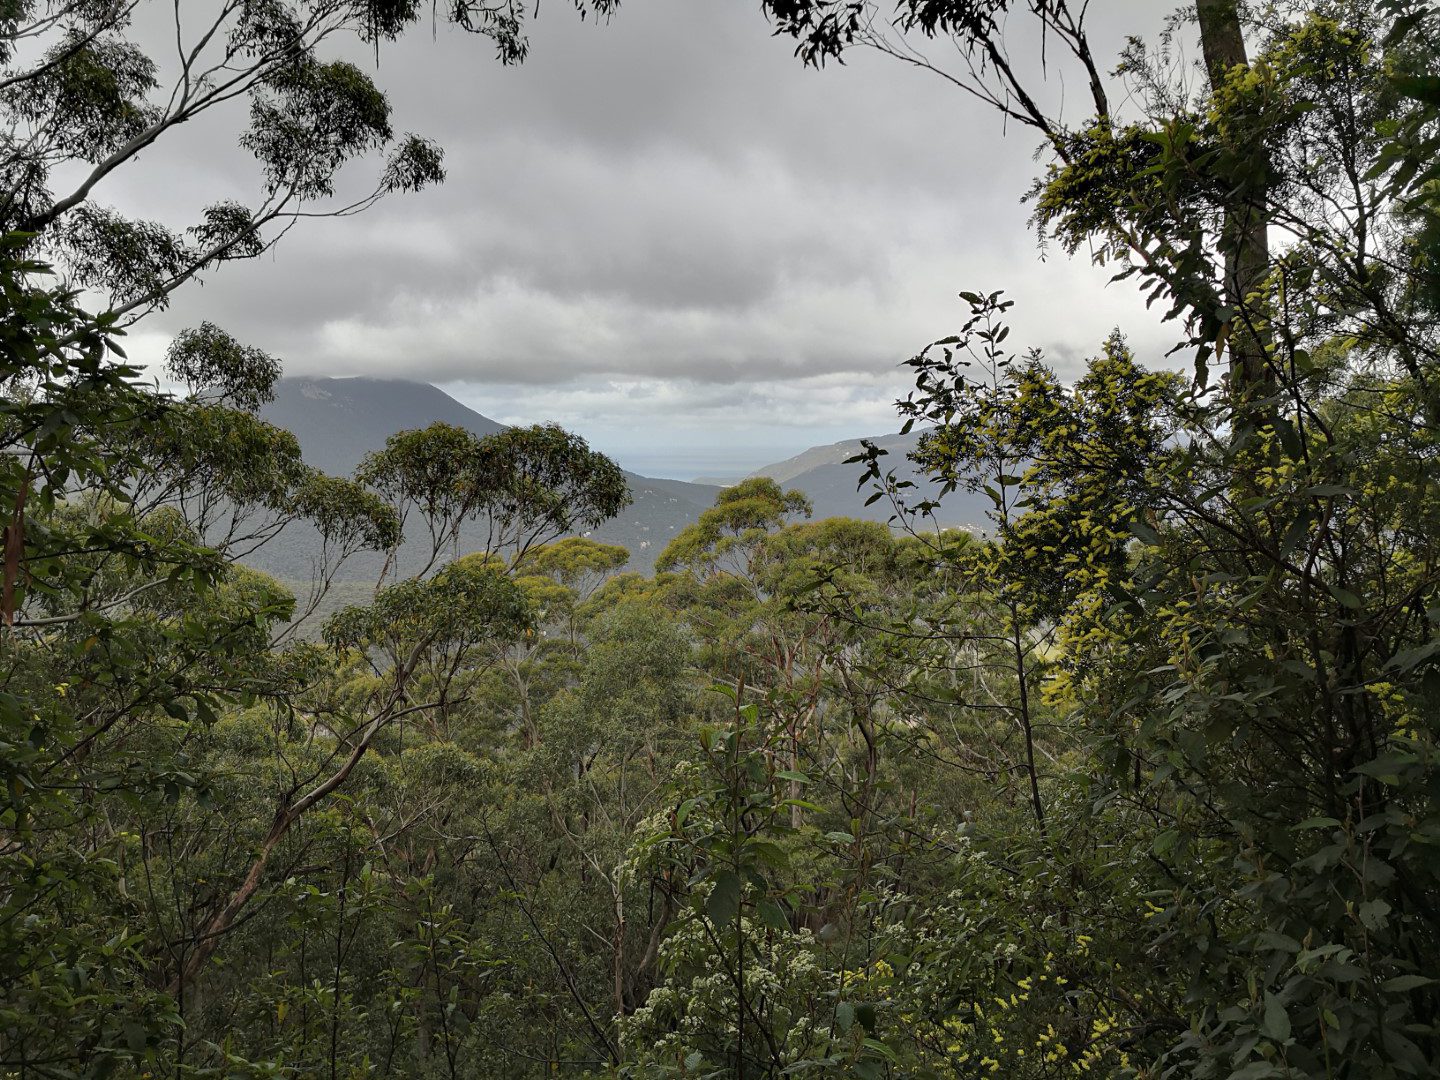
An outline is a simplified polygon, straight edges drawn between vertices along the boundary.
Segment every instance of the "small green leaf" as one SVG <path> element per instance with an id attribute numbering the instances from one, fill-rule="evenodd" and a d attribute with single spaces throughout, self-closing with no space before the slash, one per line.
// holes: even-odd
<path id="1" fill-rule="evenodd" d="M 1359 596 L 1353 592 L 1338 586 L 1330 585 L 1328 589 L 1334 599 L 1338 601 L 1342 606 L 1354 610 L 1362 607 L 1363 602 Z"/>
<path id="2" fill-rule="evenodd" d="M 711 892 L 706 903 L 706 910 L 711 920 L 719 924 L 724 924 L 734 921 L 739 911 L 742 887 L 741 879 L 734 873 L 727 870 L 718 874 Z"/>
<path id="3" fill-rule="evenodd" d="M 138 1053 L 144 1050 L 147 1043 L 147 1036 L 144 1026 L 136 1019 L 127 1019 L 122 1023 L 122 1028 L 127 1047 L 132 1053 Z"/>
<path id="4" fill-rule="evenodd" d="M 1382 984 L 1382 989 L 1388 992 L 1393 992 L 1397 993 L 1406 992 L 1437 983 L 1436 979 L 1415 974 L 1410 974 L 1390 979 Z"/>
<path id="5" fill-rule="evenodd" d="M 677 828 L 682 827 L 685 821 L 696 804 L 696 800 L 693 797 L 682 802 L 677 810 L 675 820 L 675 824 Z"/>
<path id="6" fill-rule="evenodd" d="M 1358 910 L 1358 915 L 1362 924 L 1372 931 L 1380 929 L 1386 923 L 1386 918 L 1392 909 L 1386 901 L 1376 899 L 1361 904 Z"/>
<path id="7" fill-rule="evenodd" d="M 877 1027 L 877 1021 L 875 1009 L 872 1004 L 864 1004 L 857 1007 L 856 1012 L 856 1018 L 868 1033 L 873 1033 Z"/>
<path id="8" fill-rule="evenodd" d="M 1290 1039 L 1292 1028 L 1290 1019 L 1284 1005 L 1273 993 L 1266 991 L 1262 1031 L 1267 1037 L 1279 1043 L 1285 1043 Z"/>
<path id="9" fill-rule="evenodd" d="M 1401 652 L 1393 656 L 1387 666 L 1402 673 L 1407 672 L 1440 653 L 1440 638 Z"/>

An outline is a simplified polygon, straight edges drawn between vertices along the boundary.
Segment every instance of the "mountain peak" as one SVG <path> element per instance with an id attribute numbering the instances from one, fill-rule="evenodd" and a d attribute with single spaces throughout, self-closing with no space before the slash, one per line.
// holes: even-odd
<path id="1" fill-rule="evenodd" d="M 483 436 L 506 430 L 504 425 L 469 408 L 431 384 L 406 379 L 365 377 L 337 378 L 283 377 L 275 386 L 275 399 L 260 410 L 262 418 L 297 435 L 306 462 L 334 475 L 350 475 L 366 454 L 382 448 L 387 438 L 400 431 L 426 427 L 435 422 L 449 423 Z M 713 503 L 717 488 L 671 480 L 644 477 L 626 472 L 634 503 L 618 517 L 587 534 L 598 540 L 623 545 L 632 553 L 632 568 L 647 570 L 670 539 Z M 283 578 L 304 577 L 299 565 L 277 564 L 267 568 Z M 356 558 L 347 572 L 374 575 L 374 559 Z"/>
<path id="2" fill-rule="evenodd" d="M 399 431 L 425 427 L 439 420 L 486 436 L 504 430 L 504 425 L 469 408 L 431 384 L 402 378 L 292 376 L 279 379 L 275 386 L 275 399 L 260 410 L 262 419 L 297 434 L 306 462 L 332 474 L 348 475 L 368 452 L 379 448 L 387 437 Z"/>
<path id="3" fill-rule="evenodd" d="M 484 436 L 504 430 L 506 426 L 465 406 L 431 384 L 401 378 L 300 376 L 279 379 L 275 387 L 275 399 L 261 410 L 262 418 L 297 435 L 306 462 L 334 475 L 350 475 L 366 454 L 382 448 L 388 436 L 442 421 Z M 647 570 L 671 539 L 712 504 L 721 486 L 645 477 L 626 472 L 634 502 L 620 516 L 588 533 L 597 540 L 624 545 L 632 554 L 631 569 Z M 786 461 L 755 471 L 785 485 L 799 487 L 813 500 L 816 518 L 850 516 L 885 521 L 893 511 L 887 500 L 865 506 L 869 489 L 859 482 L 861 467 L 843 462 L 860 451 L 859 438 L 813 448 Z M 885 463 L 917 483 L 916 496 L 932 495 L 935 489 L 905 458 L 919 437 L 915 434 L 878 436 L 873 441 L 893 454 Z M 983 521 L 983 509 L 969 493 L 955 492 L 946 501 L 945 524 L 961 524 Z M 286 565 L 272 570 L 282 577 L 304 577 L 300 569 Z M 374 567 L 357 558 L 354 569 L 373 574 Z"/>

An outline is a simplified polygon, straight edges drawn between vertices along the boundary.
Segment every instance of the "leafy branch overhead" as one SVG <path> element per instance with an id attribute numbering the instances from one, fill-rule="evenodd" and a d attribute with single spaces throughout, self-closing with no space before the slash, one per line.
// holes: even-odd
<path id="1" fill-rule="evenodd" d="M 160 305 L 183 283 L 228 261 L 259 256 L 302 219 L 353 215 L 394 194 L 418 191 L 444 181 L 443 151 L 434 142 L 414 133 L 396 133 L 384 90 L 357 64 L 325 56 L 330 47 L 357 38 L 381 55 L 385 46 L 439 16 L 490 41 L 501 63 L 517 63 L 527 54 L 527 8 L 510 0 L 490 4 L 459 0 L 436 6 L 408 0 L 221 0 L 213 4 L 168 5 L 138 0 L 22 0 L 7 7 L 0 25 L 0 140 L 0 230 L 36 233 L 38 248 L 76 285 L 102 293 L 127 322 Z M 213 112 L 248 109 L 249 122 L 238 143 L 255 159 L 254 198 L 216 200 L 186 229 L 129 217 L 100 201 L 116 171 L 143 168 L 150 147 Z M 342 172 L 367 163 L 374 179 L 355 194 L 337 197 Z M 612 2 L 576 3 L 579 14 L 609 15 Z M 138 32 L 157 18 L 169 24 L 165 33 Z"/>

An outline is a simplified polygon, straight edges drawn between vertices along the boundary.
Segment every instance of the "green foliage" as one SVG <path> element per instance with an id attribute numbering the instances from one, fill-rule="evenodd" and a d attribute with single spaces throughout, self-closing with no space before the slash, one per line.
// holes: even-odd
<path id="1" fill-rule="evenodd" d="M 170 378 L 185 385 L 191 398 L 204 398 L 254 412 L 273 398 L 273 387 L 280 374 L 280 364 L 272 357 L 260 350 L 242 344 L 212 323 L 204 322 L 198 329 L 184 330 L 174 339 L 166 354 L 165 372 Z"/>
<path id="2" fill-rule="evenodd" d="M 522 4 L 456 1 L 428 8 L 414 0 L 243 0 L 201 9 L 152 2 L 114 3 L 97 0 L 14 0 L 0 14 L 0 59 L 6 66 L 0 97 L 0 133 L 8 150 L 0 169 L 0 230 L 34 233 L 33 246 L 78 285 L 105 294 L 127 324 L 165 303 L 174 289 L 227 261 L 258 257 L 303 218 L 353 215 L 396 193 L 415 192 L 445 179 L 440 146 L 414 133 L 396 134 L 386 93 L 359 66 L 331 55 L 337 44 L 363 44 L 376 52 L 420 25 L 427 13 L 492 41 L 501 63 L 519 62 L 527 52 L 527 12 Z M 188 230 L 136 219 L 93 201 L 118 169 L 146 170 L 146 150 L 236 99 L 249 105 L 250 123 L 239 144 L 253 156 L 261 180 L 252 199 L 228 198 L 205 207 Z M 338 177 L 366 160 L 380 160 L 372 185 L 354 198 L 336 198 Z M 578 1 L 577 13 L 609 14 L 614 0 Z"/>
<path id="3" fill-rule="evenodd" d="M 1003 294 L 966 291 L 967 321 L 908 362 L 916 386 L 899 413 L 923 431 L 914 460 L 941 494 L 919 502 L 871 446 L 856 461 L 896 512 L 892 524 L 808 518 L 805 497 L 760 478 L 730 488 L 665 550 L 655 578 L 623 573 L 624 552 L 579 535 L 626 505 L 619 467 L 557 427 L 514 429 L 485 439 L 444 424 L 396 436 L 347 480 L 305 467 L 293 437 L 257 420 L 276 363 L 208 325 L 179 337 L 170 356 L 183 401 L 146 390 L 117 348 L 119 315 L 88 316 L 12 235 L 0 243 L 0 504 L 5 526 L 0 697 L 0 1072 L 22 1076 L 626 1076 L 1382 1078 L 1434 1075 L 1439 1054 L 1440 547 L 1433 242 L 1438 100 L 1431 85 L 1436 12 L 1422 3 L 1201 5 L 1208 88 L 1180 86 L 1138 45 L 1122 61 L 1144 110 L 1118 119 L 1071 5 L 1046 2 L 1024 8 L 1085 72 L 1096 113 L 1072 130 L 1042 112 L 1007 59 L 1005 3 L 902 3 L 888 29 L 959 46 L 974 90 L 1041 133 L 1054 157 L 1034 193 L 1041 229 L 1122 268 L 1183 323 L 1198 379 L 1156 370 L 1115 332 L 1072 383 L 1009 341 Z M 323 194 L 345 159 L 393 141 L 383 96 L 356 68 L 316 60 L 305 19 L 321 5 L 243 4 L 227 41 L 259 78 L 254 142 L 277 192 Z M 141 122 L 153 72 L 122 44 L 111 5 L 77 6 L 76 25 L 99 33 L 52 57 L 74 123 L 55 134 L 104 152 Z M 95 273 L 157 289 L 187 265 L 172 236 L 66 207 Z M 776 1 L 765 5 L 813 61 L 888 32 L 867 4 Z M 323 539 L 308 602 L 237 561 L 302 521 Z M 335 564 L 366 547 L 392 554 L 380 583 L 330 615 L 319 641 L 286 643 L 329 586 Z M 399 33 L 422 12 L 408 0 L 324 9 L 369 42 Z M 456 4 L 446 14 L 523 54 L 519 8 Z M 975 531 L 928 529 L 945 498 L 961 488 L 990 497 Z M 439 171 L 431 149 L 409 141 L 385 184 L 401 190 Z M 220 208 L 204 243 L 250 244 L 248 211 Z M 1 104 L 41 117 L 48 104 L 23 79 Z M 429 545 L 419 573 L 403 576 L 395 552 L 404 541 Z M 490 544 L 459 551 L 460 524 L 488 522 Z M 8 205 L 49 228 L 37 187 Z M 1228 378 L 1209 387 L 1208 364 L 1229 356 Z M 3 11 L 12 38 L 33 5 Z"/>
<path id="4" fill-rule="evenodd" d="M 734 722 L 726 729 L 702 728 L 698 736 L 703 753 L 693 774 L 682 773 L 677 794 L 684 796 L 660 833 L 643 840 L 639 866 L 671 883 L 684 882 L 685 915 L 665 945 L 661 959 L 670 977 L 635 1016 L 626 1038 L 639 1045 L 639 1063 L 672 1061 L 671 1069 L 648 1070 L 650 1075 L 679 1074 L 717 1068 L 739 1075 L 770 1075 L 808 1057 L 813 1044 L 814 1016 L 824 974 L 811 959 L 804 934 L 792 941 L 786 882 L 780 875 L 787 869 L 788 801 L 783 797 L 784 777 L 775 777 L 773 748 L 780 732 L 759 724 L 759 706 L 737 704 Z"/>
<path id="5" fill-rule="evenodd" d="M 592 581 L 597 585 L 608 575 L 620 569 L 628 560 L 628 550 L 617 545 L 604 544 L 581 537 L 571 536 L 534 550 L 527 560 L 526 567 L 530 572 L 552 577 L 567 588 L 582 589 Z"/>
<path id="6" fill-rule="evenodd" d="M 425 570 L 432 566 L 445 548 L 457 544 L 461 527 L 468 522 L 483 522 L 489 532 L 483 550 L 488 555 L 506 554 L 517 565 L 531 550 L 574 530 L 592 528 L 620 512 L 631 500 L 623 471 L 605 456 L 590 450 L 584 440 L 553 425 L 513 428 L 485 437 L 438 422 L 425 429 L 390 436 L 384 449 L 368 455 L 357 471 L 357 479 L 388 501 L 403 524 L 413 513 L 421 518 L 427 530 L 430 550 Z"/>
<path id="7" fill-rule="evenodd" d="M 772 479 L 757 476 L 722 490 L 714 507 L 702 513 L 696 524 L 688 527 L 671 542 L 657 560 L 657 570 L 663 572 L 684 566 L 715 565 L 737 558 L 743 560 L 747 549 L 768 531 L 792 516 L 809 516 L 811 508 L 807 498 L 799 490 L 783 491 Z"/>
<path id="8" fill-rule="evenodd" d="M 379 875 L 348 792 L 393 792 L 403 804 L 414 784 L 388 784 L 389 771 L 429 773 L 425 790 L 458 793 L 475 773 L 463 751 L 407 752 L 404 732 L 424 715 L 446 716 L 501 652 L 532 629 L 530 601 L 500 560 L 459 561 L 422 580 L 397 581 L 327 622 L 327 645 L 281 646 L 296 600 L 274 580 L 234 562 L 298 520 L 319 530 L 323 564 L 398 542 L 400 518 L 374 490 L 305 467 L 293 436 L 260 422 L 251 411 L 274 378 L 274 362 L 210 327 L 182 337 L 170 355 L 195 392 L 180 402 L 145 387 L 108 334 L 115 320 L 81 312 L 71 294 L 36 285 L 47 268 L 24 259 L 25 236 L 3 243 L 5 382 L 0 498 L 5 514 L 4 630 L 0 632 L 0 745 L 4 745 L 0 862 L 0 1063 L 24 1076 L 112 1076 L 166 1069 L 189 1075 L 311 1075 L 321 1065 L 363 1069 L 375 1051 L 366 1040 L 369 1009 L 393 979 L 414 977 L 407 961 L 291 984 L 254 973 L 238 1017 L 270 1016 L 270 1035 L 238 1038 L 206 1010 L 214 955 L 234 937 L 242 957 L 254 912 L 271 905 L 300 936 L 335 933 L 341 960 L 366 935 L 384 953 L 381 916 L 413 927 L 438 979 L 488 970 L 483 951 L 454 953 L 465 931 L 433 932 L 451 902 L 427 892 L 418 866 L 395 880 Z M 462 482 L 505 486 L 475 495 L 487 505 L 505 505 L 529 525 L 597 519 L 614 500 L 616 466 L 547 428 L 485 449 L 493 468 Z M 570 551 L 580 574 L 616 564 L 612 552 Z M 299 1031 L 276 1036 L 292 1007 L 304 1017 Z M 296 878 L 309 857 L 320 857 L 319 879 Z M 435 911 L 416 923 L 420 900 Z M 415 1034 L 401 1023 L 392 1039 Z"/>
<path id="9" fill-rule="evenodd" d="M 528 627 L 528 607 L 523 592 L 504 574 L 489 567 L 456 563 L 428 579 L 407 581 L 380 589 L 369 605 L 344 609 L 329 620 L 323 634 L 331 645 L 360 649 L 389 645 L 397 651 L 440 641 L 470 641 L 523 630 Z"/>

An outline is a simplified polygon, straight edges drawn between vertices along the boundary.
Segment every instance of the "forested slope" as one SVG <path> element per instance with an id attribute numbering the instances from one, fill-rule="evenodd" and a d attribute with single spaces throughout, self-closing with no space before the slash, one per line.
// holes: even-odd
<path id="1" fill-rule="evenodd" d="M 281 378 L 274 387 L 274 398 L 259 409 L 260 418 L 296 435 L 305 462 L 332 475 L 348 476 L 392 434 L 442 421 L 483 436 L 497 432 L 504 426 L 463 405 L 435 387 L 408 379 L 337 378 Z M 586 531 L 590 538 L 627 549 L 630 570 L 651 572 L 661 551 L 713 502 L 719 487 L 626 473 L 632 503 L 617 517 Z M 868 502 L 872 488 L 859 482 L 863 469 L 843 462 L 862 452 L 859 440 L 827 447 L 816 447 L 793 460 L 795 468 L 764 467 L 755 474 L 771 476 L 806 493 L 816 517 L 849 516 L 885 522 L 896 515 L 891 499 Z M 316 531 L 297 521 L 247 559 L 247 563 L 301 587 L 311 578 L 321 541 Z M 927 527 L 980 527 L 989 501 L 962 490 L 945 501 Z M 883 436 L 873 442 L 891 454 L 903 477 L 917 486 L 906 492 L 913 503 L 920 492 L 929 497 L 940 489 L 906 459 L 918 442 L 918 436 Z M 380 573 L 384 557 L 359 553 L 344 564 L 338 582 L 373 583 Z M 464 554 L 484 547 L 485 538 L 479 522 L 462 526 L 452 553 Z M 413 545 L 399 553 L 401 567 L 422 564 L 426 555 Z"/>
<path id="2" fill-rule="evenodd" d="M 897 409 L 911 457 L 867 451 L 853 464 L 896 523 L 817 516 L 806 492 L 761 476 L 722 489 L 674 530 L 645 574 L 599 530 L 631 513 L 634 479 L 578 436 L 552 425 L 476 429 L 463 414 L 388 434 L 345 476 L 314 467 L 295 434 L 262 419 L 279 385 L 280 362 L 209 322 L 175 336 L 164 358 L 171 396 L 125 357 L 125 332 L 196 276 L 262 253 L 311 216 L 345 217 L 444 177 L 438 147 L 392 129 L 386 97 L 365 70 L 322 49 L 336 35 L 368 49 L 446 16 L 518 62 L 531 7 L 364 2 L 153 7 L 181 44 L 179 64 L 159 65 L 130 37 L 132 4 L 22 3 L 6 8 L 0 267 L 0 1076 L 20 1078 L 608 1077 L 1392 1080 L 1440 1074 L 1440 266 L 1440 10 L 1413 0 L 1186 4 L 1158 52 L 1131 43 L 1119 71 L 1092 50 L 1084 4 L 764 0 L 771 26 L 817 67 L 859 47 L 932 73 L 923 46 L 960 61 L 933 85 L 995 110 L 1042 145 L 1032 203 L 1041 239 L 1137 282 L 1175 331 L 1182 372 L 1135 352 L 1120 330 L 1095 343 L 1074 380 L 1011 335 L 1005 292 L 965 290 L 957 325 L 928 345 L 897 345 L 915 390 Z M 243 143 L 264 177 L 251 202 L 219 201 L 183 232 L 96 207 L 91 193 L 158 139 L 237 95 L 250 107 Z M 310 529 L 309 574 L 287 584 L 253 566 L 290 529 Z M 929 528 L 932 512 L 969 495 L 984 509 L 983 531 Z M 1055 114 L 1043 75 L 1058 67 L 1084 106 Z M 379 165 L 370 193 L 346 203 L 337 174 Z M 350 565 L 379 568 L 372 584 L 346 592 Z"/>
<path id="3" fill-rule="evenodd" d="M 296 435 L 305 462 L 332 475 L 350 476 L 368 454 L 383 450 L 387 437 L 441 421 L 482 436 L 502 431 L 504 426 L 461 404 L 437 388 L 414 380 L 357 378 L 281 378 L 275 385 L 274 398 L 260 409 L 261 418 Z M 718 489 L 679 481 L 650 478 L 626 472 L 632 502 L 621 515 L 586 530 L 594 539 L 626 548 L 633 569 L 648 571 L 662 548 L 709 505 Z M 250 564 L 288 581 L 303 583 L 311 578 L 321 541 L 314 529 L 299 521 L 251 557 Z M 346 562 L 340 581 L 373 583 L 378 578 L 385 558 L 361 553 Z M 477 522 L 462 526 L 451 554 L 462 554 L 483 548 L 486 542 L 482 525 Z M 422 564 L 427 555 L 412 545 L 398 554 L 402 568 Z"/>

